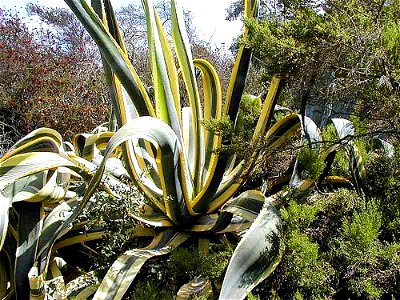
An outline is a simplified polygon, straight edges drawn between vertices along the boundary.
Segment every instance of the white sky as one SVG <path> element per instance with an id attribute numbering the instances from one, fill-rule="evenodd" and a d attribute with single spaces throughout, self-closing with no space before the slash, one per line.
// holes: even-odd
<path id="1" fill-rule="evenodd" d="M 234 38 L 240 33 L 242 26 L 242 21 L 232 21 L 234 22 L 225 21 L 225 10 L 233 0 L 180 0 L 180 2 L 185 9 L 192 12 L 193 19 L 193 23 L 196 27 L 198 29 L 199 37 L 204 40 L 213 43 L 219 47 L 223 43 L 227 46 L 229 46 Z M 30 2 L 37 3 L 41 5 L 60 7 L 67 7 L 63 0 L 0 0 L 0 7 L 7 9 L 14 9 L 18 11 L 23 11 L 26 4 Z M 141 0 L 111 0 L 114 8 L 134 2 L 138 3 Z"/>

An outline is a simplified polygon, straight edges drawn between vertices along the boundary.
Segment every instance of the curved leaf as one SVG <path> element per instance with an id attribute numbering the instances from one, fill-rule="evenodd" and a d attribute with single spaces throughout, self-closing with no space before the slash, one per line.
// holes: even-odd
<path id="1" fill-rule="evenodd" d="M 157 235 L 149 246 L 143 249 L 138 249 L 127 251 L 121 256 L 118 259 L 109 270 L 100 285 L 93 299 L 95 300 L 114 299 L 114 300 L 121 299 L 138 273 L 145 262 L 152 257 L 167 254 L 188 239 L 188 235 L 182 233 L 178 233 L 172 230 L 167 230 Z"/>
<path id="2" fill-rule="evenodd" d="M 345 145 L 349 159 L 350 163 L 350 170 L 353 176 L 358 193 L 362 193 L 362 186 L 365 179 L 365 170 L 363 161 L 358 149 L 354 142 L 350 139 L 346 144 L 346 139 L 351 138 L 355 133 L 354 127 L 351 121 L 345 119 L 339 118 L 333 118 L 332 121 L 337 131 L 339 137 Z"/>
<path id="3" fill-rule="evenodd" d="M 107 61 L 113 72 L 116 74 L 129 95 L 131 99 L 135 99 L 134 105 L 140 116 L 144 116 L 148 115 L 153 116 L 154 112 L 150 100 L 144 87 L 123 49 L 119 46 L 92 8 L 87 4 L 85 0 L 64 0 L 75 14 L 92 37 L 98 46 L 102 54 Z"/>
<path id="4" fill-rule="evenodd" d="M 183 15 L 183 10 L 177 0 L 171 0 L 171 11 L 172 35 L 176 53 L 184 81 L 188 96 L 190 106 L 192 113 L 192 123 L 194 143 L 194 165 L 192 177 L 194 180 L 194 189 L 197 194 L 199 192 L 201 185 L 201 179 L 202 167 L 204 159 L 204 138 L 200 123 L 203 117 L 201 106 L 199 93 L 195 74 L 195 70 L 190 45 L 185 26 Z"/>
<path id="5" fill-rule="evenodd" d="M 282 222 L 276 209 L 272 203 L 272 196 L 265 200 L 265 205 L 257 218 L 237 246 L 231 258 L 223 283 L 219 299 L 244 299 L 249 292 L 272 272 L 280 261 L 283 245 L 281 241 L 281 230 Z"/>
<path id="6" fill-rule="evenodd" d="M 193 298 L 193 296 L 201 297 L 205 297 L 206 298 L 211 295 L 212 295 L 212 286 L 210 280 L 203 279 L 202 277 L 196 277 L 196 278 L 188 283 L 183 285 L 179 290 L 177 294 L 176 300 L 189 300 Z"/>
<path id="7" fill-rule="evenodd" d="M 226 211 L 239 216 L 243 218 L 248 221 L 254 221 L 257 217 L 261 210 L 263 206 L 265 198 L 261 192 L 257 190 L 249 190 L 244 192 L 238 196 L 227 202 L 222 209 L 222 211 Z"/>
<path id="8" fill-rule="evenodd" d="M 203 119 L 208 120 L 215 119 L 219 120 L 222 115 L 222 94 L 220 80 L 215 68 L 207 61 L 203 59 L 195 59 L 193 63 L 195 67 L 201 71 L 203 82 L 204 104 L 204 114 Z M 221 147 L 221 135 L 211 132 L 204 128 L 204 142 L 205 156 L 203 170 L 203 182 L 207 182 L 209 177 L 214 173 L 214 169 L 216 165 L 216 161 L 218 156 L 215 152 Z M 208 185 L 203 183 L 202 188 Z"/>
<path id="9" fill-rule="evenodd" d="M 180 108 L 180 99 L 175 99 L 178 95 L 172 91 L 172 87 L 178 87 L 178 81 L 177 73 L 174 61 L 172 57 L 172 52 L 169 47 L 168 43 L 161 44 L 161 39 L 166 40 L 162 26 L 157 25 L 160 21 L 157 22 L 156 12 L 151 0 L 145 0 L 147 1 L 142 1 L 146 16 L 147 29 L 150 60 L 155 96 L 156 111 L 157 117 L 169 125 L 173 129 L 182 144 L 182 134 L 178 114 L 180 114 L 180 110 L 176 106 L 177 103 L 179 108 Z M 172 76 L 173 77 L 169 77 L 169 70 Z M 175 68 L 175 72 L 171 71 Z M 171 82 L 171 80 L 175 80 L 175 82 Z"/>
<path id="10" fill-rule="evenodd" d="M 14 278 L 17 298 L 24 299 L 28 299 L 30 294 L 28 274 L 34 263 L 38 242 L 42 225 L 42 218 L 43 216 L 42 205 L 37 203 L 21 203 L 18 207 L 19 216 L 18 233 L 18 247 L 16 253 L 15 269 Z"/>
<path id="11" fill-rule="evenodd" d="M 180 182 L 181 174 L 188 174 L 188 170 L 182 152 L 182 148 L 175 134 L 169 126 L 160 120 L 150 117 L 140 117 L 125 125 L 112 137 L 104 154 L 104 158 L 88 188 L 81 205 L 85 205 L 93 194 L 100 182 L 105 168 L 106 161 L 118 145 L 129 140 L 142 139 L 151 143 L 157 150 L 156 160 L 164 195 L 164 204 L 157 201 L 152 202 L 159 207 L 161 211 L 165 211 L 168 217 L 175 223 L 179 223 L 189 217 L 189 193 L 186 184 Z"/>

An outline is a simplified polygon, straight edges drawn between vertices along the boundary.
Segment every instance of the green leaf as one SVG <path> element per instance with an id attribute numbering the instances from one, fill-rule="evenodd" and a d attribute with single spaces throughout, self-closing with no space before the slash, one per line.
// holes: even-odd
<path id="1" fill-rule="evenodd" d="M 212 286 L 210 280 L 205 279 L 200 276 L 201 277 L 197 277 L 188 283 L 183 285 L 179 290 L 177 293 L 176 300 L 186 300 L 193 299 L 193 296 L 199 297 L 203 297 L 207 298 L 208 296 L 212 295 Z"/>
<path id="2" fill-rule="evenodd" d="M 167 123 L 173 129 L 182 144 L 182 134 L 179 120 L 180 108 L 180 99 L 176 99 L 175 97 L 180 96 L 171 89 L 178 87 L 178 81 L 177 73 L 171 50 L 166 40 L 165 34 L 163 30 L 156 12 L 151 0 L 142 1 L 146 16 L 148 42 L 151 68 L 155 93 L 156 111 L 157 117 Z"/>
<path id="3" fill-rule="evenodd" d="M 29 134 L 24 137 L 20 140 L 0 159 L 0 163 L 15 155 L 24 153 L 33 152 L 49 152 L 60 153 L 62 150 L 62 139 L 59 133 L 53 129 L 45 128 L 40 128 L 33 131 Z"/>
<path id="4" fill-rule="evenodd" d="M 278 212 L 272 203 L 272 196 L 265 200 L 265 204 L 261 212 L 245 235 L 239 243 L 232 256 L 223 282 L 219 299 L 244 299 L 249 292 L 272 272 L 280 261 L 281 257 L 283 244 L 281 240 L 282 222 Z"/>
<path id="5" fill-rule="evenodd" d="M 0 252 L 3 248 L 4 242 L 6 238 L 8 229 L 9 221 L 9 214 L 10 202 L 8 198 L 4 197 L 4 196 L 0 191 Z"/>
<path id="6" fill-rule="evenodd" d="M 123 255 L 119 257 L 109 270 L 100 285 L 93 299 L 95 300 L 114 299 L 122 299 L 127 290 L 145 262 L 149 259 L 153 257 L 167 254 L 187 240 L 188 235 L 182 233 L 178 233 L 172 230 L 167 230 L 157 235 L 149 246 L 143 249 L 138 249 L 126 251 Z"/>
<path id="7" fill-rule="evenodd" d="M 195 73 L 195 69 L 191 52 L 189 40 L 186 31 L 182 7 L 179 5 L 177 0 L 172 0 L 171 7 L 172 35 L 176 53 L 188 95 L 189 102 L 192 114 L 192 123 L 194 143 L 194 169 L 193 167 L 192 177 L 194 181 L 194 188 L 196 193 L 200 192 L 202 175 L 202 167 L 204 160 L 204 138 L 201 126 L 201 121 L 203 117 L 201 106 L 199 93 Z"/>
<path id="8" fill-rule="evenodd" d="M 81 205 L 86 204 L 100 183 L 105 167 L 107 160 L 113 152 L 120 144 L 130 140 L 142 139 L 152 144 L 156 150 L 156 160 L 163 191 L 163 203 L 146 189 L 143 184 L 138 186 L 143 190 L 150 200 L 176 224 L 178 224 L 190 216 L 190 210 L 189 201 L 191 194 L 190 187 L 190 183 L 185 175 L 189 173 L 182 151 L 182 145 L 180 144 L 176 135 L 169 126 L 162 121 L 158 119 L 150 117 L 142 117 L 133 120 L 129 123 L 125 125 L 111 138 L 107 148 L 105 151 L 103 160 L 89 185 Z"/>
<path id="9" fill-rule="evenodd" d="M 5 297 L 7 294 L 7 285 L 9 281 L 9 276 L 5 265 L 2 258 L 0 258 L 0 297 L 1 299 L 5 299 Z"/>
<path id="10" fill-rule="evenodd" d="M 73 200 L 68 203 L 64 202 L 59 205 L 51 211 L 49 215 L 44 220 L 42 229 L 40 233 L 35 259 L 35 262 L 29 273 L 29 277 L 31 289 L 35 286 L 40 289 L 46 278 L 46 274 L 51 260 L 51 253 L 54 243 L 70 230 L 70 225 L 76 218 L 79 215 L 80 211 L 77 201 Z"/>
<path id="11" fill-rule="evenodd" d="M 60 167 L 68 167 L 76 169 L 79 169 L 79 167 L 75 165 L 74 161 L 65 156 L 61 154 L 40 152 L 34 152 L 32 153 L 18 154 L 0 163 L 0 190 L 3 190 L 8 186 L 19 179 L 34 174 L 51 169 L 54 169 Z"/>
<path id="12" fill-rule="evenodd" d="M 151 102 L 143 85 L 124 51 L 117 43 L 92 8 L 87 4 L 85 0 L 64 0 L 81 22 L 98 46 L 102 54 L 108 63 L 112 70 L 118 77 L 131 99 L 135 99 L 134 104 L 139 116 L 154 115 L 154 113 Z"/>
<path id="13" fill-rule="evenodd" d="M 28 299 L 30 294 L 28 274 L 35 260 L 36 251 L 42 225 L 42 214 L 43 216 L 42 205 L 39 203 L 24 203 L 19 204 L 17 209 L 19 217 L 18 232 L 18 247 L 16 253 L 15 271 L 14 278 L 17 298 L 24 299 Z"/>
<path id="14" fill-rule="evenodd" d="M 222 211 L 226 211 L 239 216 L 243 218 L 248 221 L 254 221 L 257 217 L 261 210 L 263 206 L 265 198 L 261 192 L 257 190 L 249 190 L 242 193 L 238 196 L 230 200 L 226 203 L 222 209 Z"/>
<path id="15" fill-rule="evenodd" d="M 204 104 L 204 121 L 215 119 L 220 120 L 222 116 L 222 94 L 219 76 L 214 68 L 208 61 L 201 59 L 195 59 L 194 62 L 195 67 L 201 71 L 203 82 Z M 221 146 L 221 135 L 214 132 L 211 132 L 204 128 L 204 160 L 202 176 L 202 190 L 207 189 L 215 170 L 218 157 L 217 151 Z"/>

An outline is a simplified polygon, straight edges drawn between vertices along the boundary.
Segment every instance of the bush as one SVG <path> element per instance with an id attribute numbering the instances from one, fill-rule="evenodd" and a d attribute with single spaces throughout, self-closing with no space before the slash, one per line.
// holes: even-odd
<path id="1" fill-rule="evenodd" d="M 399 287 L 396 283 L 400 278 L 400 243 L 388 237 L 386 224 L 393 224 L 387 222 L 385 213 L 389 208 L 383 205 L 381 200 L 366 199 L 348 190 L 342 189 L 329 194 L 294 194 L 286 206 L 281 209 L 281 214 L 286 224 L 286 252 L 281 263 L 271 277 L 254 289 L 260 298 L 283 299 L 348 299 L 379 299 L 383 297 L 398 297 L 400 293 Z"/>
<path id="2" fill-rule="evenodd" d="M 20 136 L 16 137 L 17 139 L 39 127 L 50 127 L 58 131 L 69 140 L 77 132 L 88 132 L 107 120 L 109 104 L 106 98 L 106 90 L 101 70 L 92 60 L 81 53 L 67 51 L 69 45 L 60 45 L 51 31 L 30 30 L 18 14 L 13 14 L 0 9 L 0 109 L 17 120 L 17 124 L 8 124 L 18 128 Z"/>

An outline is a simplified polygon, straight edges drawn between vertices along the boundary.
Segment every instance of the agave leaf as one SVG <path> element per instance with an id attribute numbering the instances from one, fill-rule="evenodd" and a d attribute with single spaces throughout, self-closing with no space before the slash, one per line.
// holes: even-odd
<path id="1" fill-rule="evenodd" d="M 265 205 L 256 219 L 237 246 L 230 260 L 220 293 L 219 299 L 244 299 L 249 292 L 272 272 L 280 261 L 283 245 L 281 239 L 281 230 L 282 222 L 276 209 L 272 203 L 272 196 L 265 200 Z"/>
<path id="2" fill-rule="evenodd" d="M 251 158 L 247 161 L 243 160 L 228 174 L 225 177 L 223 181 L 220 185 L 212 200 L 208 205 L 208 212 L 212 212 L 218 209 L 232 197 L 239 189 L 243 184 L 247 174 L 251 171 L 251 166 L 257 159 L 259 155 L 253 154 Z M 300 126 L 300 122 L 297 114 L 289 114 L 274 124 L 267 132 L 265 136 L 266 138 L 266 145 L 263 153 L 267 154 L 272 152 L 298 132 Z"/>
<path id="3" fill-rule="evenodd" d="M 136 214 L 130 213 L 130 216 L 138 221 L 153 227 L 161 227 L 165 228 L 172 227 L 174 226 L 170 219 L 168 217 L 161 213 L 143 214 Z"/>
<path id="4" fill-rule="evenodd" d="M 204 120 L 221 119 L 222 113 L 222 94 L 219 76 L 214 68 L 208 61 L 201 59 L 194 59 L 194 66 L 201 71 L 203 83 L 204 103 Z M 218 157 L 217 151 L 221 146 L 222 135 L 211 132 L 204 128 L 204 156 L 205 154 L 202 177 L 202 190 L 207 189 L 216 166 Z"/>
<path id="5" fill-rule="evenodd" d="M 24 202 L 19 204 L 17 210 L 19 215 L 18 234 L 18 247 L 16 253 L 15 271 L 14 276 L 17 298 L 24 299 L 28 299 L 30 294 L 28 275 L 29 272 L 34 263 L 36 251 L 42 225 L 42 220 L 43 216 L 42 205 L 39 203 L 28 203 Z"/>
<path id="6" fill-rule="evenodd" d="M 380 144 L 380 146 L 384 151 L 388 158 L 393 158 L 395 154 L 395 147 L 390 143 L 380 138 L 373 139 L 376 141 Z"/>
<path id="7" fill-rule="evenodd" d="M 110 32 L 111 35 L 124 53 L 127 53 L 126 45 L 125 44 L 119 27 L 111 4 L 110 0 L 91 0 L 91 6 L 98 16 L 106 29 Z"/>
<path id="8" fill-rule="evenodd" d="M 8 227 L 8 232 L 7 232 L 5 241 L 1 250 L 2 254 L 0 258 L 7 273 L 7 279 L 5 283 L 8 288 L 2 291 L 7 295 L 1 298 L 3 299 L 15 299 L 14 279 L 15 261 L 15 255 L 17 247 L 17 232 L 10 223 Z M 14 219 L 11 212 L 10 219 Z"/>
<path id="9" fill-rule="evenodd" d="M 99 284 L 92 284 L 92 285 L 85 287 L 78 291 L 80 292 L 76 294 L 75 299 L 80 300 L 89 299 L 89 297 L 93 295 L 97 291 Z"/>
<path id="10" fill-rule="evenodd" d="M 320 149 L 322 138 L 321 132 L 318 127 L 312 119 L 306 116 L 304 116 L 304 121 L 301 115 L 299 115 L 299 117 L 302 122 L 302 134 L 304 139 L 311 148 L 318 150 Z"/>
<path id="11" fill-rule="evenodd" d="M 266 130 L 268 129 L 271 122 L 273 116 L 274 108 L 276 104 L 279 93 L 279 88 L 281 87 L 280 82 L 280 77 L 274 76 L 271 81 L 269 88 L 268 93 L 264 102 L 260 116 L 257 122 L 256 128 L 255 128 L 253 136 L 253 142 L 256 142 L 264 135 Z"/>
<path id="12" fill-rule="evenodd" d="M 204 158 L 204 138 L 202 129 L 200 123 L 203 117 L 195 73 L 195 69 L 191 52 L 189 40 L 185 29 L 185 25 L 183 15 L 183 10 L 177 0 L 171 0 L 171 11 L 172 33 L 176 53 L 188 95 L 189 102 L 192 112 L 192 123 L 194 143 L 194 166 L 192 176 L 195 182 L 194 183 L 195 192 L 198 193 L 201 187 L 201 175 Z"/>
<path id="13" fill-rule="evenodd" d="M 140 168 L 145 173 L 141 176 L 146 176 L 150 178 L 158 188 L 161 188 L 160 178 L 156 161 L 152 155 L 153 154 L 153 150 L 147 141 L 140 140 L 133 144 L 133 145 L 137 161 Z"/>
<path id="14" fill-rule="evenodd" d="M 9 214 L 10 202 L 8 198 L 7 198 L 0 192 L 0 243 L 0 250 L 4 249 L 3 248 L 4 242 L 6 238 L 9 224 Z"/>
<path id="15" fill-rule="evenodd" d="M 157 199 L 152 203 L 161 209 L 161 211 L 165 211 L 167 215 L 174 223 L 178 223 L 188 217 L 190 213 L 188 203 L 188 190 L 186 185 L 180 181 L 181 175 L 189 172 L 182 152 L 182 148 L 175 134 L 169 126 L 160 120 L 150 117 L 140 117 L 125 125 L 112 137 L 106 150 L 105 151 L 103 160 L 96 173 L 89 185 L 81 205 L 85 205 L 90 198 L 101 181 L 107 159 L 120 144 L 129 140 L 142 139 L 151 143 L 155 148 L 157 153 L 156 160 L 164 195 L 164 203 L 160 203 Z"/>
<path id="16" fill-rule="evenodd" d="M 95 300 L 112 299 L 121 299 L 138 273 L 145 262 L 152 257 L 167 254 L 187 240 L 188 236 L 187 234 L 176 232 L 173 230 L 166 230 L 157 235 L 149 246 L 143 249 L 138 249 L 126 251 L 123 255 L 119 257 L 109 270 L 100 285 L 93 299 Z"/>
<path id="17" fill-rule="evenodd" d="M 222 233 L 237 232 L 235 233 L 242 232 L 248 229 L 252 224 L 252 222 L 248 221 L 241 217 L 237 216 L 233 216 L 230 222 L 230 224 L 221 230 L 215 231 L 212 233 L 224 234 Z"/>
<path id="18" fill-rule="evenodd" d="M 73 141 L 74 149 L 76 150 L 76 154 L 81 157 L 87 160 L 91 160 L 99 154 L 101 150 L 105 149 L 109 140 L 114 133 L 112 132 L 103 132 L 96 134 L 78 134 L 74 136 Z"/>
<path id="19" fill-rule="evenodd" d="M 302 142 L 303 146 L 309 147 L 315 151 L 319 151 L 321 145 L 322 139 L 321 133 L 318 127 L 309 117 L 305 116 L 298 115 L 300 122 L 301 120 L 302 136 Z M 296 159 L 291 179 L 290 180 L 289 185 L 296 188 L 300 188 L 305 189 L 303 188 L 312 182 L 306 178 L 302 178 L 298 171 L 298 160 Z"/>
<path id="20" fill-rule="evenodd" d="M 62 139 L 59 133 L 53 129 L 45 128 L 40 128 L 33 131 L 21 139 L 0 159 L 0 163 L 4 161 L 12 156 L 19 154 L 31 152 L 52 152 L 59 153 L 62 148 Z"/>
<path id="21" fill-rule="evenodd" d="M 104 25 L 101 20 L 85 0 L 64 0 L 81 22 L 98 46 L 102 54 L 107 61 L 112 70 L 118 77 L 131 99 L 135 99 L 134 105 L 137 111 L 140 116 L 151 115 L 155 115 L 151 103 L 151 102 L 143 85 L 124 51 L 117 43 L 108 30 Z"/>
<path id="22" fill-rule="evenodd" d="M 156 10 L 154 10 L 156 21 L 158 31 L 162 48 L 164 52 L 164 56 L 165 62 L 167 69 L 168 77 L 170 82 L 170 86 L 173 97 L 175 104 L 177 115 L 180 121 L 181 111 L 180 94 L 179 89 L 178 72 L 175 63 L 175 61 L 171 47 L 164 30 L 162 24 L 161 20 Z"/>
<path id="23" fill-rule="evenodd" d="M 238 196 L 227 202 L 222 209 L 222 211 L 226 211 L 239 216 L 243 218 L 248 221 L 254 221 L 257 217 L 261 210 L 263 206 L 265 198 L 261 192 L 257 190 L 249 190 L 242 193 Z"/>
<path id="24" fill-rule="evenodd" d="M 365 179 L 365 170 L 361 155 L 360 155 L 357 147 L 354 142 L 350 140 L 346 143 L 346 139 L 354 136 L 354 131 L 355 133 L 354 127 L 351 121 L 345 119 L 339 118 L 333 118 L 332 121 L 335 126 L 337 132 L 339 137 L 345 145 L 349 159 L 350 165 L 350 169 L 354 179 L 356 188 L 359 194 L 362 192 L 362 184 Z"/>
<path id="25" fill-rule="evenodd" d="M 3 299 L 4 299 L 7 294 L 7 285 L 9 281 L 8 274 L 5 264 L 3 263 L 3 259 L 0 259 L 0 298 Z"/>
<path id="26" fill-rule="evenodd" d="M 12 203 L 23 202 L 21 201 L 30 202 L 38 202 L 53 203 L 61 200 L 65 198 L 70 178 L 70 170 L 65 168 L 59 168 L 55 171 L 47 172 L 41 172 L 19 180 L 13 183 L 6 191 L 12 190 Z"/>
<path id="27" fill-rule="evenodd" d="M 193 124 L 192 115 L 190 107 L 183 107 L 182 110 L 182 129 L 184 146 L 189 168 L 191 172 L 191 174 L 193 174 L 195 158 L 194 153 L 194 139 Z"/>
<path id="28" fill-rule="evenodd" d="M 148 41 L 151 68 L 153 77 L 157 117 L 167 123 L 173 129 L 182 144 L 182 134 L 179 120 L 180 110 L 176 108 L 176 104 L 180 109 L 180 99 L 173 98 L 177 96 L 176 89 L 178 87 L 176 67 L 172 56 L 172 52 L 167 43 L 165 43 L 166 39 L 162 26 L 157 26 L 157 20 L 156 13 L 151 0 L 146 0 L 142 2 L 146 14 Z M 172 85 L 175 89 L 175 94 L 172 90 Z M 170 72 L 173 77 L 168 77 Z M 160 42 L 163 38 L 164 43 Z M 175 67 L 175 73 L 173 70 Z M 175 80 L 175 82 L 170 81 Z"/>
<path id="29" fill-rule="evenodd" d="M 342 188 L 346 188 L 353 189 L 354 187 L 349 179 L 346 178 L 341 176 L 325 176 L 321 182 L 320 183 L 321 185 L 326 186 L 329 188 L 333 188 L 335 189 Z"/>
<path id="30" fill-rule="evenodd" d="M 210 280 L 205 279 L 201 277 L 196 277 L 196 278 L 188 283 L 183 285 L 179 290 L 177 293 L 176 300 L 188 300 L 193 298 L 193 296 L 201 297 L 205 297 L 206 298 L 211 295 L 212 295 L 212 286 Z"/>
<path id="31" fill-rule="evenodd" d="M 0 190 L 3 190 L 8 186 L 19 179 L 37 173 L 51 169 L 54 169 L 60 167 L 68 167 L 76 169 L 79 169 L 72 160 L 65 156 L 61 154 L 40 152 L 34 152 L 32 153 L 28 153 L 20 154 L 13 156 L 6 160 L 0 163 Z"/>
<path id="32" fill-rule="evenodd" d="M 220 214 L 214 214 L 204 215 L 199 217 L 190 224 L 187 229 L 191 232 L 212 233 L 221 231 L 231 224 L 231 222 L 233 215 L 228 212 L 223 212 Z"/>
<path id="33" fill-rule="evenodd" d="M 296 134 L 301 127 L 301 121 L 296 113 L 292 113 L 287 115 L 283 118 L 278 121 L 266 132 L 265 136 L 267 143 L 267 154 L 275 150 L 286 141 L 295 134 Z"/>
<path id="34" fill-rule="evenodd" d="M 231 121 L 235 123 L 239 108 L 240 101 L 243 93 L 252 53 L 252 49 L 246 48 L 242 45 L 238 52 L 229 82 L 227 93 L 226 92 L 225 105 L 223 111 L 223 115 L 228 116 Z M 197 195 L 193 202 L 192 208 L 194 212 L 213 212 L 225 203 L 234 193 L 229 194 L 229 197 L 220 197 L 215 195 L 223 179 L 226 168 L 228 164 L 228 158 L 224 156 L 219 156 L 215 168 L 213 175 L 206 183 L 204 187 L 201 191 L 197 191 L 196 195 Z M 258 17 L 259 0 L 245 0 L 245 18 Z M 248 33 L 246 26 L 245 25 L 244 37 L 246 37 Z"/>
<path id="35" fill-rule="evenodd" d="M 79 300 L 84 300 L 88 298 L 95 293 L 100 283 L 94 271 L 92 271 L 78 277 L 71 281 L 66 285 L 66 294 L 69 299 L 73 298 Z"/>
<path id="36" fill-rule="evenodd" d="M 228 115 L 231 121 L 235 123 L 238 112 L 240 101 L 243 93 L 246 80 L 251 59 L 252 55 L 252 49 L 244 46 L 246 45 L 242 45 L 239 49 L 232 72 L 227 91 L 224 111 L 224 115 Z M 244 11 L 244 18 L 258 18 L 259 0 L 245 0 L 244 3 L 245 10 Z M 243 38 L 245 39 L 248 34 L 248 28 L 244 25 L 244 29 Z"/>
<path id="37" fill-rule="evenodd" d="M 30 272 L 30 277 L 31 285 L 40 285 L 46 277 L 46 273 L 50 263 L 51 256 L 50 256 L 52 248 L 57 239 L 70 230 L 70 225 L 80 212 L 76 199 L 68 203 L 64 202 L 54 208 L 44 220 L 42 229 L 40 233 L 37 249 L 35 263 Z"/>
<path id="38" fill-rule="evenodd" d="M 62 239 L 55 244 L 53 248 L 53 252 L 61 248 L 90 241 L 103 239 L 102 238 L 106 235 L 106 231 L 99 231 L 97 232 L 93 232 L 87 233 L 87 232 L 63 239 Z"/>
<path id="39" fill-rule="evenodd" d="M 335 118 L 331 120 L 334 125 L 339 138 L 339 141 L 323 151 L 322 150 L 321 156 L 324 160 L 326 164 L 325 169 L 323 173 L 320 177 L 320 184 L 328 174 L 333 163 L 337 152 L 340 148 L 344 148 L 346 152 L 347 156 L 349 160 L 349 169 L 352 175 L 355 185 L 355 187 L 358 193 L 362 193 L 361 188 L 362 181 L 365 179 L 365 173 L 364 166 L 362 161 L 362 157 L 359 155 L 357 147 L 351 139 L 354 134 L 354 128 L 352 123 L 348 120 L 340 118 Z"/>
<path id="40" fill-rule="evenodd" d="M 8 210 L 12 202 L 23 201 L 21 200 L 40 201 L 53 197 L 53 199 L 59 197 L 59 189 L 48 186 L 43 187 L 43 180 L 44 173 L 41 172 L 60 167 L 65 167 L 78 168 L 73 161 L 62 155 L 54 153 L 35 152 L 15 155 L 0 163 L 0 188 L 1 192 L 0 199 L 2 203 L 0 214 L 0 228 L 1 238 L 0 243 L 1 249 L 5 239 L 8 226 Z M 36 184 L 36 190 L 29 192 L 25 189 L 34 188 Z M 53 176 L 53 180 L 57 179 L 58 174 Z M 63 187 L 61 194 L 65 195 Z M 42 189 L 37 193 L 40 188 Z"/>
<path id="41" fill-rule="evenodd" d="M 54 257 L 50 262 L 49 269 L 49 273 L 47 279 L 45 283 L 46 287 L 46 295 L 50 295 L 54 298 L 66 300 L 66 289 L 65 285 L 64 278 L 61 272 L 61 268 L 66 265 L 65 261 L 58 257 Z"/>
<path id="42" fill-rule="evenodd" d="M 110 119 L 110 125 L 114 130 L 116 126 L 120 127 L 124 125 L 127 121 L 137 117 L 138 113 L 129 95 L 114 72 L 104 56 L 102 55 L 103 66 L 107 85 L 109 89 L 112 103 L 112 109 Z M 110 0 L 92 0 L 92 7 L 101 20 L 106 29 L 110 32 L 111 36 L 115 39 L 116 43 L 120 46 L 123 53 L 127 54 L 126 46 L 125 45 L 112 8 Z M 118 124 L 112 124 L 116 122 Z"/>
<path id="43" fill-rule="evenodd" d="M 234 158 L 231 162 L 232 166 L 229 167 L 227 173 L 214 198 L 211 202 L 208 208 L 208 211 L 214 211 L 222 205 L 235 194 L 244 182 L 246 177 L 252 169 L 259 156 L 259 151 L 255 150 L 249 160 L 246 161 L 242 160 L 235 167 Z M 280 78 L 275 76 L 272 81 L 267 95 L 258 121 L 252 138 L 252 143 L 258 143 L 265 134 L 265 132 L 268 128 L 273 116 L 273 108 L 277 100 L 279 94 Z M 272 151 L 282 143 L 287 140 L 297 131 L 296 127 L 294 130 L 290 127 L 283 127 L 284 132 L 280 131 L 276 134 L 270 132 L 269 130 L 266 134 L 267 138 L 271 138 L 271 135 L 280 138 L 280 142 L 275 144 L 273 142 L 267 149 L 267 151 Z M 270 130 L 275 130 L 282 129 L 282 124 L 277 124 Z M 286 124 L 286 117 L 281 123 Z M 297 122 L 292 126 L 297 126 Z M 291 117 L 287 117 L 291 120 Z"/>

